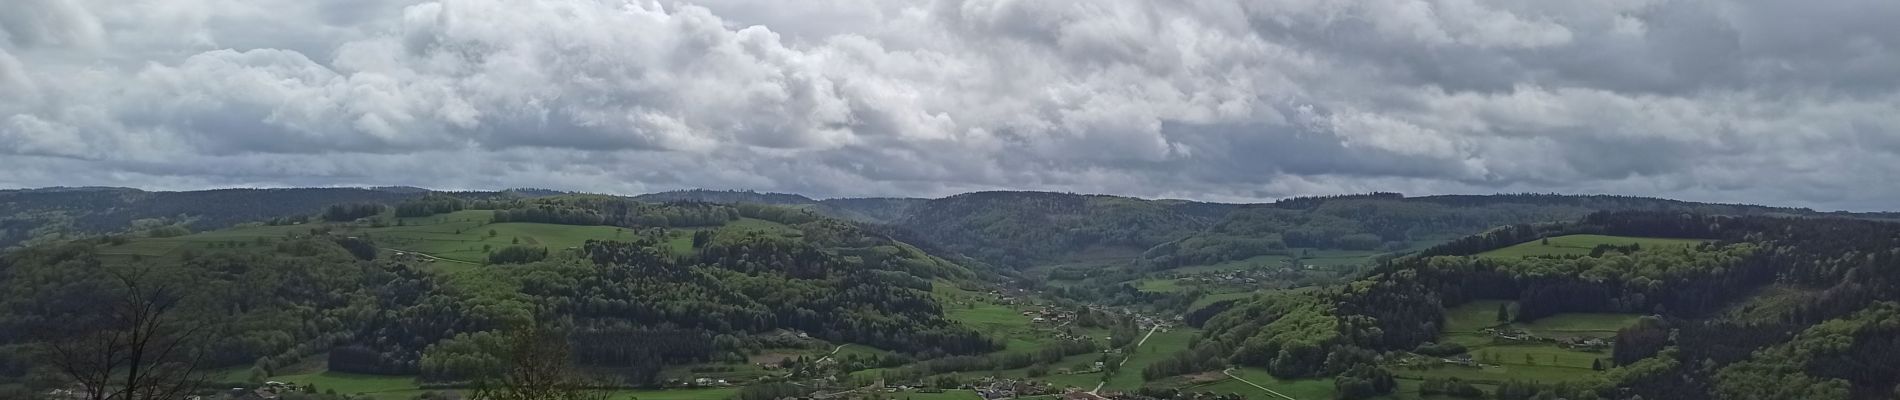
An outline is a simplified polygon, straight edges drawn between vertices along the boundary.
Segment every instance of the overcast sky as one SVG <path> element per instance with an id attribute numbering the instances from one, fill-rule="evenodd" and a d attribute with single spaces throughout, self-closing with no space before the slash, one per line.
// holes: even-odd
<path id="1" fill-rule="evenodd" d="M 1337 0 L 701 0 L 0 0 L 0 187 L 107 185 L 165 189 L 259 186 L 406 185 L 456 189 L 539 188 L 630 194 L 693 187 L 795 192 L 815 196 L 938 196 L 973 190 L 1026 189 L 1230 201 L 1370 191 L 1416 194 L 1522 192 L 1608 193 L 1857 210 L 1900 207 L 1900 0 L 1751 1 Z"/>

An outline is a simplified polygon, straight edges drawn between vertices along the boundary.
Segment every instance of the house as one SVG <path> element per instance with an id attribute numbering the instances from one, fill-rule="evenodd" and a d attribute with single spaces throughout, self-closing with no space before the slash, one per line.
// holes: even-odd
<path id="1" fill-rule="evenodd" d="M 1441 359 L 1444 363 L 1465 366 L 1478 366 L 1470 354 L 1461 354 L 1455 356 Z"/>

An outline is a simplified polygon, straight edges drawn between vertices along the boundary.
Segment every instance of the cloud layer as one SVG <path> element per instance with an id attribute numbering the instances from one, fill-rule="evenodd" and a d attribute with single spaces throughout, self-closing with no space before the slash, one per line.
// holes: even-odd
<path id="1" fill-rule="evenodd" d="M 694 187 L 792 191 L 820 196 L 935 195 L 983 189 L 1032 189 L 1227 200 L 1379 190 L 1413 193 L 1600 192 L 1855 209 L 1891 209 L 1900 189 L 1900 17 L 1900 3 L 1886 0 L 1765 1 L 1659 0 L 1544 2 L 1501 0 L 1218 0 L 1200 1 L 842 0 L 786 1 L 497 0 L 14 0 L 0 22 L 0 186 L 115 185 L 168 189 L 245 185 L 410 185 L 449 188 L 533 187 L 627 193 Z"/>

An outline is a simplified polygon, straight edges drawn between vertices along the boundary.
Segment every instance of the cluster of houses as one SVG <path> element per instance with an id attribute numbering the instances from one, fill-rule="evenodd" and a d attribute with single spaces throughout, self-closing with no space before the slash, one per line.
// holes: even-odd
<path id="1" fill-rule="evenodd" d="M 1057 325 L 1065 325 L 1071 322 L 1076 318 L 1074 312 L 1047 307 L 1042 307 L 1037 310 L 1022 311 L 1021 315 L 1030 318 L 1033 323 L 1045 323 Z"/>
<path id="2" fill-rule="evenodd" d="M 1480 331 L 1498 341 L 1521 342 L 1536 342 L 1556 344 L 1563 348 L 1582 351 L 1600 351 L 1610 348 L 1613 343 L 1602 338 L 1594 337 L 1573 337 L 1553 338 L 1537 336 L 1528 331 L 1511 328 L 1488 328 Z"/>
<path id="3" fill-rule="evenodd" d="M 1003 399 L 1016 397 L 1058 394 L 1062 392 L 1064 388 L 1059 388 L 1047 383 L 1023 379 L 1001 378 L 987 378 L 972 385 L 972 389 L 985 399 Z"/>
<path id="4" fill-rule="evenodd" d="M 1315 266 L 1308 264 L 1291 264 L 1286 266 L 1266 268 L 1259 268 L 1240 270 L 1205 272 L 1174 275 L 1177 279 L 1207 285 L 1254 286 L 1274 282 L 1280 282 L 1296 280 L 1302 277 L 1304 270 L 1313 270 Z"/>
<path id="5" fill-rule="evenodd" d="M 283 394 L 301 390 L 315 390 L 301 387 L 289 382 L 273 381 L 268 381 L 255 388 L 231 388 L 225 393 L 229 398 L 235 400 L 271 400 L 278 399 Z"/>

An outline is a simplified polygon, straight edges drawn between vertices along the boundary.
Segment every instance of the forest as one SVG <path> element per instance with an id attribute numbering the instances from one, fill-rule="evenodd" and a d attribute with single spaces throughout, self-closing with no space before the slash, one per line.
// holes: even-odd
<path id="1" fill-rule="evenodd" d="M 1895 395 L 1900 376 L 1874 357 L 1894 357 L 1890 320 L 1900 278 L 1900 224 L 1857 219 L 1711 215 L 1628 211 L 1593 213 L 1575 222 L 1502 227 L 1386 262 L 1364 278 L 1339 286 L 1305 293 L 1263 297 L 1233 304 L 1203 322 L 1203 342 L 1194 350 L 1177 355 L 1183 371 L 1221 363 L 1257 366 L 1283 377 L 1337 376 L 1361 364 L 1379 368 L 1366 354 L 1423 351 L 1445 326 L 1447 308 L 1479 299 L 1515 300 L 1517 307 L 1510 319 L 1528 321 L 1562 313 L 1591 312 L 1648 314 L 1658 318 L 1616 332 L 1611 369 L 1597 380 L 1545 385 L 1518 381 L 1499 389 L 1498 398 L 1528 398 L 1542 393 L 1569 398 L 1788 398 L 1760 393 L 1804 394 L 1801 398 L 1884 398 Z M 1583 233 L 1625 236 L 1707 239 L 1702 245 L 1669 249 L 1608 248 L 1582 256 L 1505 258 L 1476 256 L 1483 251 L 1552 236 Z M 1817 294 L 1795 305 L 1743 319 L 1725 311 L 1769 285 L 1808 288 Z M 1771 391 L 1754 385 L 1793 384 Z"/>
<path id="2" fill-rule="evenodd" d="M 765 338 L 784 331 L 803 332 L 818 340 L 867 345 L 916 358 L 980 354 L 1000 349 L 1003 344 L 948 320 L 930 290 L 934 282 L 972 280 L 973 272 L 847 222 L 774 206 L 681 202 L 657 204 L 602 197 L 565 196 L 498 202 L 432 195 L 390 204 L 347 202 L 319 208 L 307 230 L 173 253 L 163 258 L 118 257 L 103 249 L 125 245 L 122 237 L 110 236 L 19 248 L 0 257 L 0 283 L 10 295 L 0 301 L 0 379 L 13 382 L 61 381 L 55 355 L 40 350 L 97 343 L 75 341 L 119 333 L 117 321 L 94 317 L 151 295 L 164 298 L 167 326 L 162 332 L 178 342 L 163 362 L 189 362 L 207 369 L 249 368 L 252 377 L 266 377 L 303 360 L 319 357 L 333 372 L 417 376 L 426 384 L 457 386 L 502 373 L 507 331 L 525 326 L 555 327 L 570 339 L 577 365 L 611 373 L 611 382 L 632 387 L 657 386 L 662 366 L 740 360 L 775 343 Z M 714 227 L 745 217 L 795 226 L 798 236 L 743 229 L 694 230 L 690 254 L 681 255 L 642 235 L 627 241 L 594 240 L 564 252 L 518 244 L 494 250 L 487 265 L 451 273 L 415 258 L 380 250 L 373 237 L 350 233 L 466 209 L 493 209 L 494 223 L 533 222 L 572 225 L 609 224 L 649 230 Z"/>

